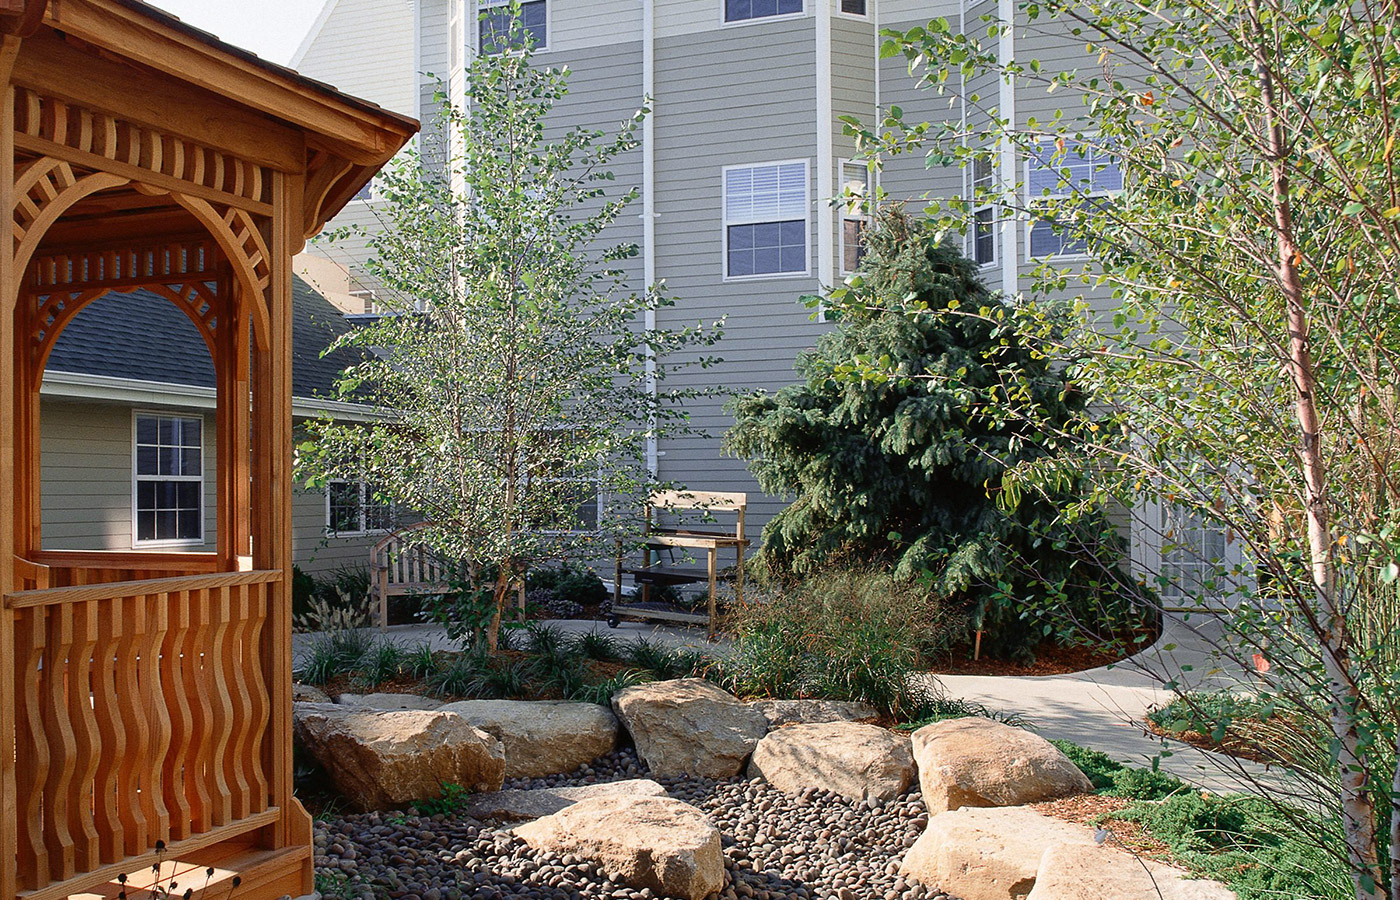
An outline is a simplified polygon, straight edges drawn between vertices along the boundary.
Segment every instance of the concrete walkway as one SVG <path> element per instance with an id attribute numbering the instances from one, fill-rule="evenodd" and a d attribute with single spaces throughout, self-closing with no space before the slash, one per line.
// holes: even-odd
<path id="1" fill-rule="evenodd" d="M 1198 787 L 1216 792 L 1251 791 L 1251 785 L 1261 781 L 1276 789 L 1286 789 L 1282 774 L 1264 766 L 1205 751 L 1177 741 L 1166 741 L 1147 732 L 1141 723 L 1148 710 L 1171 701 L 1174 692 L 1163 685 L 1173 680 L 1187 689 L 1222 689 L 1246 684 L 1249 673 L 1228 670 L 1220 664 L 1210 647 L 1222 637 L 1220 625 L 1209 618 L 1194 617 L 1189 621 L 1167 618 L 1161 638 L 1150 648 L 1118 664 L 1077 673 L 1042 677 L 941 675 L 937 679 L 949 696 L 981 703 L 993 709 L 1022 716 L 1031 729 L 1047 738 L 1069 740 L 1105 753 L 1121 762 L 1148 767 L 1157 759 L 1160 768 Z"/>
<path id="2" fill-rule="evenodd" d="M 1078 673 L 1043 677 L 942 675 L 935 678 L 947 695 L 980 703 L 992 709 L 1020 715 L 1031 729 L 1050 739 L 1065 739 L 1101 751 L 1124 763 L 1149 767 L 1156 759 L 1160 768 L 1198 787 L 1216 792 L 1247 791 L 1260 780 L 1275 789 L 1286 788 L 1278 771 L 1151 735 L 1140 723 L 1148 710 L 1169 701 L 1174 693 L 1163 684 L 1171 679 L 1190 689 L 1220 689 L 1247 682 L 1249 673 L 1224 671 L 1209 649 L 1220 637 L 1220 627 L 1209 618 L 1193 617 L 1191 621 L 1168 618 L 1161 637 L 1152 647 L 1122 663 Z M 703 628 L 627 622 L 612 630 L 602 621 L 556 620 L 549 623 L 572 635 L 597 631 L 627 642 L 644 638 L 675 648 L 691 648 L 723 654 L 733 647 L 729 641 L 708 642 Z M 416 624 L 390 627 L 384 635 L 407 649 L 427 642 L 437 649 L 456 649 L 440 626 Z M 301 634 L 293 636 L 294 665 L 300 665 L 315 635 Z"/>

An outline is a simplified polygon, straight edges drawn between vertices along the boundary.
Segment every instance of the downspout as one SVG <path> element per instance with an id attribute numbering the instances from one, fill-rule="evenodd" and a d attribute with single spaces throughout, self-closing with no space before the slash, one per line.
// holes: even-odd
<path id="1" fill-rule="evenodd" d="M 643 102 L 650 110 L 642 125 L 643 187 L 643 247 L 644 287 L 649 292 L 656 283 L 656 259 L 655 242 L 656 222 L 655 199 L 655 33 L 654 0 L 642 0 L 643 13 L 642 58 L 642 84 Z M 655 482 L 659 473 L 659 448 L 654 419 L 649 424 L 645 450 L 645 461 L 649 477 Z M 646 350 L 645 369 L 645 387 L 654 405 L 657 397 L 657 362 L 653 348 L 649 345 Z M 657 316 L 654 308 L 648 307 L 644 315 L 644 326 L 649 339 L 657 331 Z"/>
<path id="2" fill-rule="evenodd" d="M 1020 218 L 1013 214 L 1016 201 L 1016 146 L 1004 137 L 1000 155 L 1000 178 L 1006 200 L 1003 205 L 1001 226 L 1002 238 L 1001 250 L 1002 290 L 1007 297 L 1014 297 L 1017 293 L 1019 251 L 1017 246 Z M 999 0 L 998 15 L 1003 25 L 998 41 L 998 59 L 1003 72 L 1013 59 L 1015 50 L 1014 33 L 1016 0 Z M 1005 121 L 1004 128 L 1014 132 L 1017 125 L 1015 99 L 1015 84 L 1011 76 L 1003 75 L 999 87 L 999 114 Z"/>
<path id="3" fill-rule="evenodd" d="M 818 233 L 818 283 L 826 287 L 829 279 L 833 279 L 835 269 L 834 228 L 832 200 L 835 194 L 834 183 L 832 58 L 832 17 L 830 0 L 813 0 L 816 8 L 815 43 L 817 157 L 815 221 Z"/>

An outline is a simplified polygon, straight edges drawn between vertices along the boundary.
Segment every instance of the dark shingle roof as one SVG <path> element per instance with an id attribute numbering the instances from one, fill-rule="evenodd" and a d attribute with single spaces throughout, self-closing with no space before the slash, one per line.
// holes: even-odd
<path id="1" fill-rule="evenodd" d="M 211 388 L 215 387 L 215 373 L 206 345 L 191 320 L 169 300 L 144 289 L 126 293 L 108 293 L 82 310 L 60 334 L 47 364 L 47 370 Z M 342 313 L 306 282 L 293 276 L 293 395 L 302 398 L 333 398 L 335 379 L 353 358 L 343 351 L 322 359 L 321 352 L 350 327 Z"/>

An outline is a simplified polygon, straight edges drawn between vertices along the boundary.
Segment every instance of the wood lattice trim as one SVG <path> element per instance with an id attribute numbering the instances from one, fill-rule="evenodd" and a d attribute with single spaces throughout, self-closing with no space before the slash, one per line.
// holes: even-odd
<path id="1" fill-rule="evenodd" d="M 65 161 L 42 157 L 17 170 L 15 184 L 15 207 L 12 225 L 16 270 L 24 271 L 46 231 L 69 207 L 88 195 L 130 183 L 128 179 L 119 175 L 103 172 L 84 174 Z"/>
<path id="2" fill-rule="evenodd" d="M 72 291 L 101 287 L 110 288 L 155 283 L 172 283 L 184 281 L 212 281 L 216 279 L 218 258 L 213 240 L 207 239 L 174 241 L 51 253 L 34 260 L 27 275 L 25 290 L 34 293 L 66 289 Z"/>
<path id="3" fill-rule="evenodd" d="M 29 330 L 29 337 L 36 362 L 37 371 L 42 371 L 62 331 L 82 309 L 108 293 L 131 293 L 137 290 L 148 290 L 172 302 L 186 314 L 199 331 L 216 365 L 218 360 L 216 337 L 220 307 L 217 296 L 208 284 L 197 281 L 179 284 L 152 283 L 113 288 L 101 288 L 76 291 L 61 291 L 45 295 L 34 295 L 36 300 Z"/>
<path id="4" fill-rule="evenodd" d="M 143 170 L 261 206 L 270 204 L 272 174 L 263 167 L 222 151 L 206 147 L 184 138 L 165 134 L 103 112 L 95 111 L 21 87 L 15 87 L 15 134 L 42 140 L 119 164 Z"/>

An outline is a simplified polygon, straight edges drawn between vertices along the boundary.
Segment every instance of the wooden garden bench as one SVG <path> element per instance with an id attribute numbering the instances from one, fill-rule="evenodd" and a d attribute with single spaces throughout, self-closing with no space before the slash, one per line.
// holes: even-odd
<path id="1" fill-rule="evenodd" d="M 381 631 L 388 626 L 389 598 L 398 596 L 442 594 L 452 590 L 452 581 L 459 573 L 459 566 L 444 559 L 429 549 L 405 539 L 413 532 L 425 528 L 428 523 L 418 523 L 397 530 L 387 535 L 375 544 L 370 553 L 371 599 Z"/>
<path id="2" fill-rule="evenodd" d="M 736 589 L 738 600 L 742 603 L 745 583 L 744 557 L 748 542 L 745 535 L 746 494 L 741 492 L 663 491 L 649 496 L 646 506 L 641 565 L 630 568 L 625 567 L 621 544 L 616 562 L 613 605 L 608 624 L 616 628 L 622 615 L 706 625 L 713 640 L 717 611 L 718 559 L 721 550 L 733 550 L 737 564 Z M 651 588 L 708 582 L 707 614 L 700 614 L 651 603 Z M 732 531 L 688 526 L 668 527 L 658 524 L 658 515 L 672 512 L 697 511 L 735 513 L 735 525 Z M 622 603 L 621 582 L 622 574 L 631 574 L 640 591 L 640 602 Z M 704 551 L 704 566 L 677 564 L 673 558 L 677 551 Z M 673 559 L 662 560 L 663 554 Z"/>

